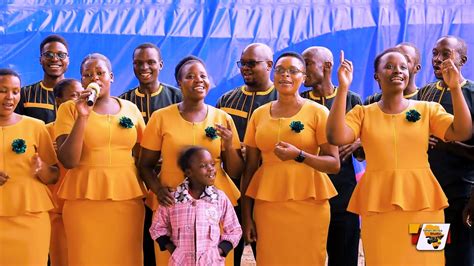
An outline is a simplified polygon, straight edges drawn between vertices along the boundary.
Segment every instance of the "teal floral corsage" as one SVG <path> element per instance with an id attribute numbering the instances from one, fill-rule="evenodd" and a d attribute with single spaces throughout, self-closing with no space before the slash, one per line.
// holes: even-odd
<path id="1" fill-rule="evenodd" d="M 18 154 L 25 153 L 27 146 L 25 140 L 21 139 L 14 139 L 12 143 L 12 151 L 13 151 Z"/>
<path id="2" fill-rule="evenodd" d="M 415 122 L 419 120 L 420 120 L 421 116 L 421 115 L 417 110 L 413 109 L 412 109 L 406 112 L 406 120 L 410 122 Z"/>
<path id="3" fill-rule="evenodd" d="M 126 128 L 132 128 L 134 125 L 133 121 L 130 118 L 123 116 L 119 119 L 119 123 L 121 127 Z"/>
<path id="4" fill-rule="evenodd" d="M 213 127 L 210 126 L 206 128 L 205 131 L 206 136 L 212 140 L 216 139 L 218 137 L 217 134 L 217 130 Z"/>
<path id="5" fill-rule="evenodd" d="M 289 126 L 290 126 L 291 130 L 297 133 L 300 133 L 303 129 L 304 131 L 304 124 L 299 121 L 292 121 Z"/>

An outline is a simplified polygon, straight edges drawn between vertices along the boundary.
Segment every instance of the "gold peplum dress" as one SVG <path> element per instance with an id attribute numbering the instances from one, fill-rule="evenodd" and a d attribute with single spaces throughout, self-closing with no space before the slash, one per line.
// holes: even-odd
<path id="1" fill-rule="evenodd" d="M 0 265 L 47 265 L 51 228 L 48 212 L 54 208 L 51 193 L 46 185 L 41 182 L 33 173 L 31 159 L 35 152 L 35 146 L 42 161 L 50 166 L 56 164 L 56 154 L 51 140 L 43 122 L 23 115 L 21 120 L 13 125 L 0 127 L 0 170 L 7 173 L 10 177 L 4 185 L 0 186 Z M 12 142 L 17 139 L 25 140 L 26 148 L 23 153 L 17 153 L 12 150 Z"/>
<path id="2" fill-rule="evenodd" d="M 429 136 L 434 135 L 442 139 L 453 120 L 453 116 L 445 112 L 442 106 L 436 103 L 410 100 L 409 106 L 402 112 L 398 114 L 385 114 L 376 103 L 365 106 L 357 106 L 346 115 L 346 123 L 354 132 L 355 138 L 360 138 L 365 151 L 367 164 L 365 173 L 356 187 L 349 203 L 348 210 L 362 216 L 362 238 L 367 265 L 444 265 L 443 251 L 429 251 L 421 252 L 416 250 L 416 245 L 411 244 L 411 236 L 408 231 L 409 224 L 433 223 L 444 223 L 443 209 L 448 206 L 447 199 L 429 166 L 427 153 Z M 407 118 L 407 112 L 416 110 L 421 116 L 418 121 L 410 122 Z"/>
<path id="3" fill-rule="evenodd" d="M 325 128 L 328 114 L 327 108 L 310 100 L 306 100 L 300 111 L 294 116 L 287 118 L 273 118 L 270 112 L 272 102 L 259 107 L 253 114 L 247 128 L 244 141 L 247 146 L 258 148 L 261 152 L 262 158 L 262 164 L 255 173 L 246 192 L 247 196 L 255 199 L 254 210 L 254 220 L 256 224 L 257 236 L 257 265 L 324 265 L 326 256 L 326 245 L 330 216 L 330 208 L 328 200 L 338 194 L 335 189 L 327 174 L 318 171 L 303 163 L 299 163 L 293 160 L 281 161 L 273 152 L 275 145 L 280 141 L 287 142 L 308 153 L 318 154 L 320 145 L 327 143 Z M 304 129 L 298 133 L 291 129 L 290 123 L 300 121 L 304 125 Z"/>
<path id="4" fill-rule="evenodd" d="M 181 115 L 178 108 L 178 104 L 174 104 L 158 110 L 153 113 L 147 125 L 141 145 L 144 148 L 155 151 L 160 151 L 163 158 L 160 175 L 161 184 L 165 186 L 175 188 L 184 181 L 184 174 L 179 167 L 177 162 L 180 151 L 187 146 L 193 145 L 197 145 L 208 149 L 215 161 L 216 173 L 215 186 L 224 192 L 235 207 L 240 196 L 240 192 L 231 179 L 222 167 L 221 158 L 221 153 L 223 150 L 223 144 L 220 137 L 212 139 L 206 135 L 205 129 L 208 127 L 215 127 L 215 124 L 229 125 L 233 133 L 232 146 L 235 149 L 240 149 L 240 143 L 238 134 L 234 123 L 231 117 L 223 111 L 214 107 L 208 105 L 208 111 L 205 119 L 200 122 L 190 122 L 184 119 Z M 169 257 L 169 251 L 160 251 L 156 242 L 155 244 L 155 252 L 157 265 L 167 265 Z M 156 212 L 159 205 L 155 194 L 150 192 L 147 198 L 147 205 Z M 233 251 L 226 256 L 226 265 L 233 261 Z"/>
<path id="5" fill-rule="evenodd" d="M 143 263 L 142 246 L 143 233 L 144 205 L 142 199 L 145 194 L 144 184 L 139 180 L 132 152 L 134 145 L 140 142 L 145 125 L 142 115 L 135 105 L 128 101 L 115 98 L 119 103 L 121 108 L 117 114 L 109 115 L 103 115 L 92 111 L 88 119 L 84 135 L 84 142 L 80 161 L 78 167 L 68 170 L 58 193 L 60 198 L 64 199 L 63 218 L 67 239 L 69 265 L 139 265 Z M 58 111 L 55 130 L 57 136 L 70 134 L 77 116 L 74 102 L 70 101 L 61 105 Z M 130 129 L 122 126 L 120 122 L 124 118 L 130 119 L 133 124 Z"/>

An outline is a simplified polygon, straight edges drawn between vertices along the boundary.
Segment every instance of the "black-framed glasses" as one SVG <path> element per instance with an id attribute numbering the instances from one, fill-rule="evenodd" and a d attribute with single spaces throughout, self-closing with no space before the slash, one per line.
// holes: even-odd
<path id="1" fill-rule="evenodd" d="M 265 61 L 255 61 L 257 60 L 243 61 L 241 60 L 236 62 L 238 67 L 241 68 L 245 66 L 249 67 L 250 68 L 254 68 L 257 64 L 258 63 L 267 62 Z"/>
<path id="2" fill-rule="evenodd" d="M 284 74 L 288 72 L 291 75 L 295 75 L 299 73 L 301 73 L 305 74 L 305 72 L 297 68 L 292 67 L 287 69 L 282 67 L 278 67 L 274 68 L 275 73 L 280 75 Z"/>
<path id="3" fill-rule="evenodd" d="M 50 51 L 46 51 L 48 52 L 43 52 L 41 55 L 47 59 L 54 59 L 56 56 L 59 59 L 66 59 L 68 57 L 68 53 L 62 52 L 55 53 Z"/>

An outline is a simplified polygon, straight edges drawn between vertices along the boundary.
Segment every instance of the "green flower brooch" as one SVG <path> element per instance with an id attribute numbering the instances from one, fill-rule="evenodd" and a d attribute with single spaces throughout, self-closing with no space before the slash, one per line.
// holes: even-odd
<path id="1" fill-rule="evenodd" d="M 421 116 L 421 114 L 417 111 L 414 109 L 412 109 L 406 112 L 406 120 L 410 122 L 415 122 L 419 120 L 420 120 Z"/>
<path id="2" fill-rule="evenodd" d="M 121 127 L 126 128 L 132 128 L 134 125 L 133 121 L 130 118 L 123 116 L 119 119 L 119 123 Z"/>
<path id="3" fill-rule="evenodd" d="M 210 126 L 206 128 L 205 131 L 206 136 L 212 140 L 216 139 L 218 137 L 217 135 L 217 131 L 214 127 Z"/>
<path id="4" fill-rule="evenodd" d="M 303 129 L 304 131 L 304 124 L 299 121 L 292 121 L 289 126 L 290 126 L 291 130 L 297 133 L 300 133 Z"/>
<path id="5" fill-rule="evenodd" d="M 27 146 L 25 140 L 21 139 L 14 139 L 12 143 L 12 151 L 13 151 L 18 154 L 25 153 Z"/>

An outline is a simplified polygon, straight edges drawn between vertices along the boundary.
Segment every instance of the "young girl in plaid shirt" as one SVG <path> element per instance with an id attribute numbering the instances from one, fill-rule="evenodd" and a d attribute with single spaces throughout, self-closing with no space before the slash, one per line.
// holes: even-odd
<path id="1" fill-rule="evenodd" d="M 224 193 L 213 186 L 216 172 L 213 158 L 205 148 L 193 146 L 182 152 L 178 160 L 178 164 L 185 174 L 186 178 L 183 183 L 179 185 L 174 193 L 175 203 L 169 207 L 160 207 L 154 217 L 150 232 L 153 239 L 157 241 L 162 251 L 167 250 L 172 254 L 169 261 L 169 265 L 224 265 L 224 258 L 232 248 L 238 244 L 242 234 L 241 228 L 231 202 Z"/>

